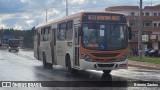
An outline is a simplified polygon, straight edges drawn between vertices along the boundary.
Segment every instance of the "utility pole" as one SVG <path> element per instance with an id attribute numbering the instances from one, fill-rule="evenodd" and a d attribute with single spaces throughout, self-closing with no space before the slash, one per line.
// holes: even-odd
<path id="1" fill-rule="evenodd" d="M 37 23 L 37 27 L 38 25 L 38 19 L 36 19 Z"/>
<path id="2" fill-rule="evenodd" d="M 47 22 L 47 8 L 46 10 L 46 24 Z"/>
<path id="3" fill-rule="evenodd" d="M 66 0 L 66 16 L 68 16 L 68 0 Z"/>
<path id="4" fill-rule="evenodd" d="M 140 0 L 140 16 L 139 21 L 140 19 L 139 28 L 138 35 L 138 39 L 139 53 L 140 59 L 142 59 L 142 53 L 143 55 L 142 48 L 142 0 Z"/>

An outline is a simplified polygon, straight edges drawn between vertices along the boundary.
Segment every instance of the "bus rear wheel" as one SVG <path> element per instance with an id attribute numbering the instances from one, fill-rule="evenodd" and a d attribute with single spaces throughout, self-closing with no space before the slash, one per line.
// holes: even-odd
<path id="1" fill-rule="evenodd" d="M 43 56 L 43 67 L 46 68 L 52 68 L 53 64 L 49 63 L 46 62 L 46 56 L 44 52 L 42 56 Z"/>
<path id="2" fill-rule="evenodd" d="M 103 70 L 103 73 L 106 74 L 111 74 L 109 73 L 113 70 Z"/>

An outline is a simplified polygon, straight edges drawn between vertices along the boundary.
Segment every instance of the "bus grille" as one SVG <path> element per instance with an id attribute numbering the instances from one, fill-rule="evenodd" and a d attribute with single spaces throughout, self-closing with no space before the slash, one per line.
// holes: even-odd
<path id="1" fill-rule="evenodd" d="M 96 62 L 115 62 L 119 59 L 95 59 Z"/>
<path id="2" fill-rule="evenodd" d="M 97 57 L 115 57 L 120 54 L 118 53 L 111 53 L 105 54 L 97 53 L 93 53 L 91 54 Z"/>
<path id="3" fill-rule="evenodd" d="M 98 64 L 98 67 L 113 67 L 115 65 L 113 64 Z"/>

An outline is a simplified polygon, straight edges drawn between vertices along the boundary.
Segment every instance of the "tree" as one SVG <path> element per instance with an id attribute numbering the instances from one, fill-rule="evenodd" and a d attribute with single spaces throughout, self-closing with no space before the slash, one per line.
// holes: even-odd
<path id="1" fill-rule="evenodd" d="M 34 27 L 30 30 L 18 30 L 12 29 L 14 28 L 0 30 L 0 37 L 5 34 L 6 35 L 15 35 L 19 38 L 20 37 L 24 37 L 23 40 L 24 47 L 29 48 L 33 48 L 33 44 L 34 40 L 33 42 L 34 31 L 35 27 Z"/>

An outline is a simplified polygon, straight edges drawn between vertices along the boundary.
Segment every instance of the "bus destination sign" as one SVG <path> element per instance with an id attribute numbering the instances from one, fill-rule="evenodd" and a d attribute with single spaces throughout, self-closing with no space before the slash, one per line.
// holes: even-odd
<path id="1" fill-rule="evenodd" d="M 88 15 L 88 20 L 98 20 L 105 21 L 109 20 L 114 21 L 119 21 L 120 20 L 120 16 L 109 16 L 95 15 Z"/>

